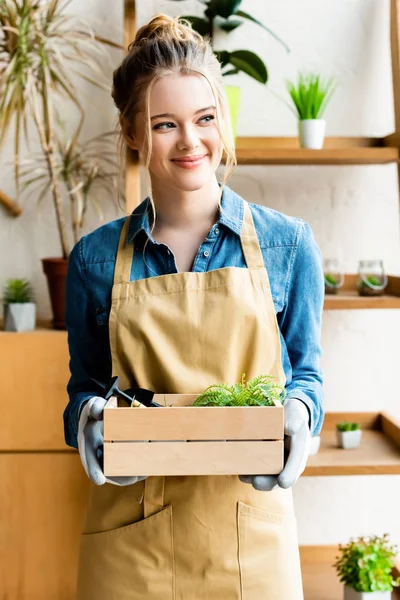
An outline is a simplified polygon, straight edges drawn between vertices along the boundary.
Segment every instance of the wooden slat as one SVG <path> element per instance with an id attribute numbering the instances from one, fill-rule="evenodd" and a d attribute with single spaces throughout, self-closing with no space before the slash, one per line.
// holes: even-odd
<path id="1" fill-rule="evenodd" d="M 324 417 L 323 430 L 336 430 L 336 424 L 342 421 L 355 422 L 359 423 L 361 428 L 370 430 L 381 431 L 382 429 L 382 419 L 380 413 L 347 412 L 327 412 Z"/>
<path id="2" fill-rule="evenodd" d="M 283 469 L 283 441 L 255 442 L 236 442 L 134 442 L 116 443 L 104 442 L 104 472 L 107 476 L 138 475 L 207 475 L 252 474 L 264 473 L 277 474 Z"/>
<path id="3" fill-rule="evenodd" d="M 283 439 L 283 406 L 279 407 L 197 407 L 187 406 L 183 407 L 148 408 L 143 410 L 136 408 L 114 408 L 106 409 L 104 417 L 104 440 L 115 442 L 151 440 L 219 440 L 223 439 L 236 440 L 271 440 Z"/>
<path id="4" fill-rule="evenodd" d="M 397 148 L 385 147 L 370 147 L 366 146 L 358 147 L 349 146 L 340 148 L 334 147 L 329 147 L 319 150 L 315 150 L 292 147 L 279 147 L 271 147 L 268 138 L 260 138 L 258 143 L 250 146 L 246 138 L 237 138 L 236 153 L 238 164 L 259 165 L 339 165 L 385 164 L 398 161 L 399 153 Z M 275 137 L 277 145 L 281 143 L 279 139 Z"/>
<path id="5" fill-rule="evenodd" d="M 236 148 L 241 150 L 246 149 L 256 149 L 260 150 L 267 149 L 300 149 L 299 137 L 277 137 L 269 136 L 267 137 L 238 137 L 236 141 Z M 326 137 L 324 141 L 324 145 L 323 149 L 336 149 L 351 148 L 355 149 L 373 147 L 384 147 L 384 138 L 358 137 Z"/>

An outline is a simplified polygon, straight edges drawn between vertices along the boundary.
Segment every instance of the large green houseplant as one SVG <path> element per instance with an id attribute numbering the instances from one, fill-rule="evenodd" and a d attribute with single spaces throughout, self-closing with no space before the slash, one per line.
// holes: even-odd
<path id="1" fill-rule="evenodd" d="M 59 258 L 42 258 L 44 270 L 48 278 L 55 327 L 63 327 L 65 278 L 69 253 L 71 248 L 70 229 L 61 190 L 63 175 L 60 167 L 59 102 L 61 98 L 63 113 L 68 105 L 75 108 L 79 116 L 78 123 L 70 136 L 69 145 L 70 154 L 79 146 L 78 142 L 84 119 L 84 110 L 72 77 L 76 75 L 96 86 L 109 89 L 102 81 L 105 58 L 105 45 L 119 46 L 98 36 L 84 23 L 67 14 L 65 10 L 71 1 L 49 0 L 1 0 L 0 5 L 0 144 L 4 141 L 13 120 L 15 121 L 14 156 L 16 188 L 18 197 L 20 184 L 20 139 L 23 133 L 28 142 L 28 122 L 32 117 L 46 169 L 51 197 L 53 201 L 62 254 Z M 71 198 L 82 198 L 81 186 L 76 186 L 68 191 Z"/>
<path id="2" fill-rule="evenodd" d="M 213 46 L 215 31 L 219 29 L 228 33 L 243 25 L 247 21 L 259 25 L 279 42 L 289 51 L 288 46 L 269 28 L 260 21 L 241 9 L 242 0 L 198 0 L 204 7 L 204 13 L 202 17 L 187 15 L 180 17 L 189 21 L 192 25 L 193 29 L 203 36 L 209 38 Z M 222 65 L 222 73 L 224 77 L 242 72 L 263 84 L 267 83 L 268 77 L 267 67 L 261 58 L 253 52 L 243 49 L 232 51 L 214 49 L 214 53 Z M 233 86 L 225 86 L 229 103 L 234 134 L 236 130 L 236 124 L 240 100 L 240 88 Z"/>

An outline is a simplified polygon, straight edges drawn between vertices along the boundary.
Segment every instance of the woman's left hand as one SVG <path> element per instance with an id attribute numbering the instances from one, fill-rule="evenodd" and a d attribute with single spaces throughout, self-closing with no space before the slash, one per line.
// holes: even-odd
<path id="1" fill-rule="evenodd" d="M 270 491 L 278 487 L 285 488 L 289 488 L 294 485 L 305 469 L 310 447 L 311 435 L 309 425 L 309 415 L 307 407 L 302 401 L 295 398 L 287 398 L 284 405 L 285 462 L 284 468 L 279 475 L 239 475 L 239 479 L 244 483 L 251 483 L 255 489 L 262 491 Z"/>

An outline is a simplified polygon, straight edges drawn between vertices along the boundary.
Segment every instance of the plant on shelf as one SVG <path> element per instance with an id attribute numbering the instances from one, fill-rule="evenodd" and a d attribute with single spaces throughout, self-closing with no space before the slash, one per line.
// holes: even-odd
<path id="1" fill-rule="evenodd" d="M 360 260 L 358 270 L 356 283 L 358 292 L 360 296 L 379 296 L 385 293 L 384 291 L 388 284 L 388 278 L 385 272 L 382 260 L 375 259 L 373 260 Z"/>
<path id="2" fill-rule="evenodd" d="M 309 73 L 300 73 L 297 82 L 287 81 L 287 88 L 294 106 L 293 112 L 298 119 L 300 145 L 304 148 L 319 149 L 323 147 L 325 131 L 325 121 L 322 117 L 335 89 L 335 84 L 333 79 L 323 80 L 319 74 Z"/>
<path id="3" fill-rule="evenodd" d="M 339 544 L 340 556 L 336 557 L 335 567 L 340 580 L 344 585 L 344 600 L 364 600 L 369 599 L 390 600 L 393 587 L 400 586 L 400 578 L 393 580 L 392 571 L 395 564 L 397 547 L 389 545 L 389 536 L 386 532 L 382 537 L 374 536 L 351 538 L 349 543 L 344 545 Z"/>
<path id="4" fill-rule="evenodd" d="M 358 447 L 361 441 L 362 433 L 359 423 L 343 421 L 336 424 L 336 428 L 337 442 L 339 447 L 346 449 L 350 449 Z"/>
<path id="5" fill-rule="evenodd" d="M 232 385 L 224 384 L 214 384 L 210 386 L 201 394 L 196 399 L 192 406 L 274 406 L 283 403 L 285 396 L 285 390 L 283 386 L 272 381 L 275 378 L 269 375 L 259 375 L 246 383 L 245 379 L 245 375 L 243 372 L 241 383 Z"/>
<path id="6" fill-rule="evenodd" d="M 242 72 L 263 84 L 268 81 L 268 72 L 264 62 L 257 54 L 248 50 L 240 50 L 230 51 L 214 49 L 215 30 L 219 29 L 228 33 L 243 25 L 247 21 L 259 25 L 280 43 L 289 52 L 288 46 L 269 28 L 248 13 L 239 8 L 243 0 L 199 0 L 204 6 L 204 13 L 202 17 L 196 16 L 182 16 L 181 18 L 190 22 L 194 30 L 203 36 L 209 38 L 216 55 L 222 66 L 222 73 L 224 77 L 237 74 Z M 240 88 L 236 86 L 225 86 L 230 109 L 233 129 L 235 134 L 240 101 Z"/>
<path id="7" fill-rule="evenodd" d="M 15 122 L 14 147 L 14 167 L 17 193 L 19 197 L 20 165 L 19 155 L 20 137 L 23 132 L 28 142 L 28 119 L 33 120 L 48 176 L 48 190 L 54 203 L 55 225 L 59 235 L 62 257 L 42 259 L 43 267 L 48 279 L 54 318 L 54 327 L 64 328 L 64 293 L 67 262 L 71 247 L 71 237 L 61 190 L 62 179 L 57 156 L 59 141 L 57 125 L 60 119 L 60 111 L 64 112 L 72 107 L 79 113 L 79 123 L 70 134 L 69 147 L 73 148 L 77 146 L 85 115 L 80 100 L 81 95 L 75 87 L 72 74 L 100 88 L 110 90 L 103 75 L 106 58 L 105 46 L 121 47 L 103 38 L 99 38 L 82 20 L 78 22 L 64 11 L 69 3 L 58 0 L 2 0 L 0 7 L 0 143 L 4 141 L 14 118 Z M 75 188 L 75 194 L 71 194 L 71 198 L 79 196 L 79 189 Z M 60 98 L 63 102 L 60 108 Z"/>
<path id="8" fill-rule="evenodd" d="M 30 331 L 35 328 L 36 320 L 36 305 L 34 301 L 34 294 L 30 282 L 25 279 L 8 279 L 5 286 L 2 299 L 3 303 L 4 317 L 4 330 L 17 332 L 24 331 Z"/>

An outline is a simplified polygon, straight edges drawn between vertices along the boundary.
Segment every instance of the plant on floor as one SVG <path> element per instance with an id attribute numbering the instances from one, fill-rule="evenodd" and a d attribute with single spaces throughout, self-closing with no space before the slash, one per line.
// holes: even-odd
<path id="1" fill-rule="evenodd" d="M 3 304 L 25 303 L 29 303 L 33 302 L 34 298 L 33 291 L 31 285 L 29 281 L 25 279 L 8 279 L 4 288 L 3 297 Z"/>
<path id="2" fill-rule="evenodd" d="M 207 36 L 213 45 L 215 28 L 218 28 L 228 33 L 238 28 L 247 20 L 260 26 L 282 44 L 287 51 L 289 51 L 288 46 L 270 29 L 261 22 L 244 11 L 239 9 L 243 0 L 199 0 L 204 6 L 204 13 L 202 17 L 196 16 L 182 16 L 181 18 L 190 22 L 194 30 L 203 36 Z M 266 66 L 260 57 L 251 51 L 245 50 L 228 51 L 224 50 L 213 50 L 221 64 L 223 69 L 223 76 L 233 75 L 242 72 L 262 83 L 266 83 L 268 79 L 268 74 Z"/>
<path id="3" fill-rule="evenodd" d="M 336 426 L 337 431 L 343 432 L 350 431 L 355 431 L 360 429 L 360 425 L 357 423 L 355 423 L 344 421 L 343 422 L 337 423 Z"/>
<path id="4" fill-rule="evenodd" d="M 246 383 L 245 376 L 243 372 L 241 383 L 232 385 L 224 384 L 214 384 L 210 386 L 201 394 L 196 399 L 192 406 L 275 406 L 279 403 L 283 403 L 285 396 L 285 390 L 283 386 L 272 381 L 275 378 L 269 375 L 259 375 Z"/>
<path id="5" fill-rule="evenodd" d="M 322 116 L 335 89 L 334 79 L 323 80 L 320 75 L 311 73 L 300 73 L 297 82 L 287 81 L 287 88 L 295 108 L 294 113 L 300 120 L 320 119 Z"/>
<path id="6" fill-rule="evenodd" d="M 382 537 L 378 536 L 351 538 L 350 542 L 345 545 L 339 544 L 339 549 L 341 556 L 337 557 L 334 566 L 341 581 L 347 586 L 359 592 L 365 592 L 392 591 L 393 587 L 400 585 L 400 578 L 394 580 L 392 576 L 392 570 L 395 564 L 397 547 L 389 545 L 389 536 L 386 532 Z"/>

